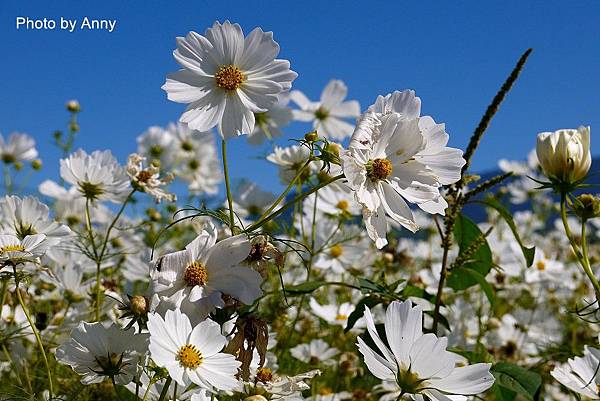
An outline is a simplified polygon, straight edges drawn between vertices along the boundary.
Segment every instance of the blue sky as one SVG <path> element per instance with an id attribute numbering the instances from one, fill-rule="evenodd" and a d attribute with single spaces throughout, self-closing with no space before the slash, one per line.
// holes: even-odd
<path id="1" fill-rule="evenodd" d="M 31 184 L 43 177 L 57 177 L 59 152 L 52 145 L 51 133 L 66 126 L 65 102 L 73 97 L 81 102 L 84 111 L 80 115 L 81 132 L 76 145 L 87 150 L 111 149 L 122 162 L 136 147 L 136 136 L 152 125 L 164 125 L 179 118 L 184 106 L 170 102 L 160 88 L 167 73 L 179 69 L 171 54 L 177 38 L 192 30 L 202 33 L 216 20 L 239 22 L 247 33 L 256 26 L 272 31 L 281 48 L 280 58 L 287 58 L 299 76 L 293 86 L 315 99 L 331 78 L 341 79 L 349 86 L 349 98 L 358 100 L 365 109 L 377 95 L 408 88 L 415 89 L 423 104 L 423 113 L 445 122 L 452 146 L 464 148 L 471 133 L 488 104 L 522 52 L 529 47 L 535 48 L 522 76 L 494 120 L 474 160 L 473 168 L 478 171 L 494 168 L 499 157 L 522 159 L 534 145 L 536 132 L 583 125 L 600 126 L 600 25 L 596 22 L 600 11 L 600 2 L 516 1 L 493 2 L 471 1 L 452 2 L 392 1 L 345 2 L 339 1 L 202 1 L 150 2 L 105 0 L 101 2 L 75 1 L 23 1 L 3 0 L 0 6 L 0 70 L 2 74 L 0 118 L 0 132 L 24 131 L 35 137 L 46 168 Z M 232 176 L 256 180 L 269 189 L 278 189 L 275 167 L 256 158 L 266 153 L 266 147 L 248 147 L 243 137 L 230 142 Z M 117 19 L 115 32 L 18 31 L 14 23 L 17 16 L 58 19 L 83 17 Z M 286 139 L 303 135 L 309 128 L 298 123 L 289 127 Z M 592 137 L 593 154 L 600 154 L 600 143 Z"/>

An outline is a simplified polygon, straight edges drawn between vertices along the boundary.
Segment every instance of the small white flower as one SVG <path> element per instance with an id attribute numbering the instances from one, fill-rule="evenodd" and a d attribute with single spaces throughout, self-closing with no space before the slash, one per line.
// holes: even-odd
<path id="1" fill-rule="evenodd" d="M 221 333 L 220 325 L 211 320 L 205 320 L 193 328 L 187 316 L 179 310 L 166 312 L 164 320 L 159 314 L 151 314 L 148 318 L 148 329 L 150 333 L 150 354 L 155 363 L 167 369 L 170 375 L 179 385 L 186 387 L 192 382 L 206 389 L 231 390 L 238 386 L 235 376 L 241 363 L 232 355 L 220 352 L 226 344 L 226 339 Z"/>
<path id="2" fill-rule="evenodd" d="M 176 139 L 171 130 L 166 130 L 161 127 L 155 126 L 151 126 L 143 133 L 137 137 L 138 149 L 138 153 L 144 156 L 153 163 L 159 162 L 161 168 L 166 169 L 171 168 L 177 153 L 175 148 L 176 144 Z"/>
<path id="3" fill-rule="evenodd" d="M 274 152 L 267 156 L 267 160 L 279 166 L 279 176 L 282 183 L 287 185 L 294 178 L 309 158 L 310 152 L 305 146 L 294 145 L 283 148 L 278 146 L 274 147 Z M 307 176 L 310 171 L 309 169 L 305 170 Z"/>
<path id="4" fill-rule="evenodd" d="M 289 94 L 284 94 L 279 96 L 279 101 L 268 110 L 269 111 L 254 114 L 255 118 L 255 126 L 253 131 L 249 135 L 248 142 L 253 145 L 259 145 L 263 143 L 265 139 L 270 141 L 277 137 L 281 136 L 282 132 L 281 128 L 289 123 L 292 119 L 293 115 L 291 110 L 287 105 L 289 101 Z"/>
<path id="5" fill-rule="evenodd" d="M 42 234 L 27 235 L 22 240 L 15 236 L 10 234 L 0 234 L 0 268 L 7 262 L 16 264 L 31 261 L 42 256 L 47 250 L 49 246 L 46 235 Z"/>
<path id="6" fill-rule="evenodd" d="M 217 125 L 222 138 L 252 133 L 255 126 L 255 113 L 267 112 L 278 100 L 278 96 L 291 88 L 291 83 L 298 75 L 290 69 L 289 61 L 274 58 L 279 54 L 279 46 L 272 38 L 272 32 L 263 32 L 261 28 L 256 28 L 245 38 L 240 25 L 226 21 L 222 24 L 216 21 L 212 28 L 208 28 L 203 36 L 191 31 L 185 38 L 177 38 L 177 49 L 173 52 L 175 59 L 184 68 L 176 73 L 169 74 L 163 87 L 170 100 L 189 105 L 179 120 L 191 128 L 201 131 L 206 131 Z"/>
<path id="7" fill-rule="evenodd" d="M 339 350 L 329 346 L 326 342 L 321 339 L 315 339 L 307 344 L 300 344 L 290 349 L 291 355 L 295 358 L 306 363 L 314 365 L 321 363 L 328 365 L 332 365 L 337 362 L 332 358 L 339 354 Z"/>
<path id="8" fill-rule="evenodd" d="M 175 296 L 172 300 L 178 302 L 179 306 L 184 299 L 186 303 L 192 303 L 196 309 L 195 316 L 205 316 L 217 307 L 224 307 L 222 295 L 226 294 L 246 304 L 250 304 L 263 293 L 260 287 L 262 279 L 259 273 L 240 264 L 249 256 L 251 244 L 245 235 L 239 235 L 225 239 L 217 243 L 217 230 L 213 224 L 209 224 L 205 230 L 183 250 L 166 255 L 160 258 L 151 273 L 151 287 L 154 293 L 168 297 Z"/>
<path id="9" fill-rule="evenodd" d="M 38 152 L 35 147 L 35 140 L 27 134 L 21 133 L 11 133 L 7 143 L 4 138 L 0 133 L 0 159 L 6 164 L 10 164 L 25 161 L 32 161 L 38 156 Z"/>
<path id="10" fill-rule="evenodd" d="M 6 196 L 0 199 L 0 228 L 4 234 L 11 234 L 23 239 L 26 235 L 41 234 L 45 234 L 49 244 L 55 245 L 72 234 L 72 231 L 68 227 L 57 222 L 50 218 L 48 206 L 39 201 L 36 197 L 30 196 L 23 198 L 16 196 Z"/>
<path id="11" fill-rule="evenodd" d="M 135 153 L 130 155 L 129 155 L 126 169 L 128 174 L 131 179 L 133 185 L 137 188 L 155 198 L 156 202 L 160 203 L 161 199 L 165 199 L 169 202 L 173 202 L 177 199 L 175 195 L 164 190 L 162 187 L 169 184 L 174 178 L 170 173 L 164 178 L 160 179 L 160 168 L 153 165 L 151 165 L 144 168 L 145 158 Z"/>
<path id="12" fill-rule="evenodd" d="M 355 308 L 353 304 L 347 302 L 340 304 L 332 304 L 320 305 L 314 298 L 310 298 L 310 305 L 313 313 L 331 325 L 339 325 L 343 327 L 347 325 L 348 318 Z"/>
<path id="13" fill-rule="evenodd" d="M 290 99 L 299 106 L 301 110 L 293 110 L 295 120 L 303 121 L 312 121 L 314 129 L 317 131 L 319 135 L 338 140 L 342 140 L 352 134 L 354 126 L 343 120 L 348 119 L 356 119 L 360 114 L 360 104 L 356 101 L 345 101 L 348 89 L 342 81 L 338 80 L 331 80 L 324 89 L 321 95 L 320 101 L 315 102 L 311 102 L 301 91 L 295 90 L 290 93 Z"/>
<path id="14" fill-rule="evenodd" d="M 592 347 L 584 346 L 584 352 L 583 357 L 569 358 L 566 364 L 557 367 L 550 373 L 554 378 L 569 389 L 593 400 L 600 400 L 600 350 Z"/>
<path id="15" fill-rule="evenodd" d="M 384 343 L 377 332 L 370 310 L 366 308 L 364 315 L 368 331 L 379 351 L 374 351 L 359 336 L 357 346 L 364 357 L 365 363 L 373 375 L 384 381 L 382 388 L 387 394 L 385 399 L 394 400 L 405 394 L 411 394 L 413 398 L 424 395 L 435 401 L 448 401 L 448 395 L 474 395 L 484 392 L 494 384 L 494 378 L 489 371 L 491 364 L 483 363 L 460 367 L 455 367 L 461 357 L 446 350 L 447 338 L 439 338 L 432 333 L 422 334 L 423 313 L 420 306 L 412 307 L 411 301 L 400 302 L 394 301 L 387 307 L 385 323 L 385 332 L 389 346 Z"/>
<path id="16" fill-rule="evenodd" d="M 81 322 L 71 333 L 71 339 L 57 348 L 56 353 L 56 358 L 59 363 L 70 366 L 75 372 L 82 376 L 81 381 L 84 384 L 100 383 L 108 377 L 113 377 L 116 383 L 124 385 L 132 381 L 137 372 L 138 363 L 147 346 L 147 335 L 134 335 L 135 329 L 123 330 L 114 324 L 107 328 L 100 323 L 93 323 Z"/>
<path id="17" fill-rule="evenodd" d="M 272 205 L 276 198 L 273 193 L 261 190 L 257 184 L 253 183 L 242 183 L 234 195 L 234 208 L 237 214 L 242 218 L 251 217 L 258 217 L 271 205 Z"/>
<path id="18" fill-rule="evenodd" d="M 94 151 L 91 155 L 80 149 L 76 152 L 65 159 L 60 159 L 60 173 L 62 178 L 67 182 L 77 187 L 84 198 L 91 200 L 109 200 L 118 203 L 122 201 L 130 190 L 129 180 L 125 171 L 115 159 L 110 151 Z"/>

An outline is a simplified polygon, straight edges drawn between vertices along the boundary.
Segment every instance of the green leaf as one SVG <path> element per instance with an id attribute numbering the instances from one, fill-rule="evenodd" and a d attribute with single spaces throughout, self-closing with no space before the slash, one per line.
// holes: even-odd
<path id="1" fill-rule="evenodd" d="M 501 362 L 496 364 L 492 367 L 491 372 L 496 379 L 496 385 L 514 392 L 524 397 L 529 401 L 533 401 L 536 394 L 541 385 L 542 380 L 540 375 L 514 364 Z"/>
<path id="2" fill-rule="evenodd" d="M 461 279 L 469 283 L 474 280 L 480 285 L 486 296 L 491 305 L 494 306 L 495 300 L 495 291 L 491 284 L 486 281 L 485 277 L 475 270 L 463 267 L 459 267 L 452 270 L 452 274 L 454 277 L 454 279 L 459 286 L 465 285 L 468 283 L 460 283 Z"/>
<path id="3" fill-rule="evenodd" d="M 521 249 L 526 261 L 528 267 L 532 265 L 533 263 L 535 252 L 535 247 L 526 247 L 523 242 L 517 230 L 516 225 L 510 212 L 496 199 L 492 197 L 488 197 L 487 199 L 481 200 L 475 202 L 488 206 L 496 210 L 502 218 L 506 221 L 510 228 L 513 234 Z"/>
<path id="4" fill-rule="evenodd" d="M 296 296 L 310 293 L 314 291 L 322 286 L 328 284 L 323 281 L 309 281 L 298 285 L 285 287 L 286 294 L 292 296 Z"/>
<path id="5" fill-rule="evenodd" d="M 373 281 L 366 278 L 358 278 L 358 280 L 361 292 L 365 294 L 372 293 L 386 294 L 389 293 L 387 288 Z"/>
<path id="6" fill-rule="evenodd" d="M 465 274 L 464 269 L 470 269 L 475 271 L 484 278 L 488 274 L 493 265 L 491 249 L 485 239 L 483 244 L 473 253 L 468 261 L 463 265 L 461 269 L 456 268 L 451 270 L 447 282 L 449 287 L 455 290 L 463 290 L 472 286 L 479 284 L 479 278 L 473 275 Z M 465 251 L 472 244 L 484 235 L 479 228 L 476 223 L 464 215 L 460 214 L 455 224 L 454 231 L 454 235 L 459 247 L 459 254 Z"/>
<path id="7" fill-rule="evenodd" d="M 377 297 L 370 296 L 366 296 L 361 299 L 357 304 L 353 312 L 349 315 L 346 327 L 345 326 L 344 332 L 347 332 L 352 329 L 358 320 L 364 315 L 365 307 L 371 308 L 377 305 L 383 301 L 381 298 Z"/>

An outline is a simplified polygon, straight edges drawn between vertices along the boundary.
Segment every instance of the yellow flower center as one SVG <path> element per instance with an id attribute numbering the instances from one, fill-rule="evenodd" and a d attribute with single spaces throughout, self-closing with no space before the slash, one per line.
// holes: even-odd
<path id="1" fill-rule="evenodd" d="M 340 200 L 336 205 L 336 208 L 341 209 L 339 210 L 345 211 L 348 209 L 349 205 L 348 201 L 344 200 Z"/>
<path id="2" fill-rule="evenodd" d="M 330 256 L 334 258 L 337 258 L 342 255 L 343 251 L 343 249 L 339 244 L 335 244 L 337 245 L 332 246 L 330 250 Z"/>
<path id="3" fill-rule="evenodd" d="M 545 263 L 542 261 L 538 261 L 536 264 L 536 268 L 541 271 L 544 271 L 546 267 Z"/>
<path id="4" fill-rule="evenodd" d="M 186 269 L 184 275 L 184 279 L 189 286 L 193 286 L 200 285 L 202 286 L 206 284 L 208 278 L 208 274 L 207 270 L 204 265 L 197 261 L 193 261 Z"/>
<path id="5" fill-rule="evenodd" d="M 20 252 L 25 251 L 25 247 L 24 246 L 19 244 L 20 245 L 8 245 L 0 248 L 0 255 L 5 253 L 7 252 L 22 251 Z"/>
<path id="6" fill-rule="evenodd" d="M 335 318 L 338 321 L 343 321 L 348 319 L 348 315 L 342 314 L 337 314 Z"/>
<path id="7" fill-rule="evenodd" d="M 245 75 L 242 72 L 237 66 L 231 65 L 224 65 L 219 68 L 215 74 L 215 78 L 217 86 L 223 89 L 231 91 L 238 89 L 246 79 Z"/>
<path id="8" fill-rule="evenodd" d="M 367 176 L 373 181 L 385 180 L 391 175 L 393 168 L 393 164 L 387 159 L 383 158 L 379 158 L 371 161 L 367 164 Z"/>
<path id="9" fill-rule="evenodd" d="M 203 362 L 203 357 L 201 353 L 194 344 L 187 344 L 182 346 L 177 353 L 176 359 L 179 361 L 180 365 L 185 368 L 194 369 L 198 367 Z"/>

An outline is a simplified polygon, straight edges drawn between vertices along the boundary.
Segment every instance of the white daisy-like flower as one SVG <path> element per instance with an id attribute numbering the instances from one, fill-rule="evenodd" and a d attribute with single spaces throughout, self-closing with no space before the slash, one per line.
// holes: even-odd
<path id="1" fill-rule="evenodd" d="M 60 173 L 62 178 L 67 182 L 76 186 L 83 197 L 92 201 L 97 200 L 109 200 L 118 203 L 122 201 L 130 190 L 130 185 L 128 177 L 125 170 L 117 161 L 109 150 L 103 151 L 94 151 L 91 155 L 80 149 L 67 158 L 60 160 Z"/>
<path id="2" fill-rule="evenodd" d="M 161 168 L 165 169 L 169 169 L 172 165 L 177 154 L 176 149 L 176 140 L 172 130 L 166 130 L 158 126 L 151 126 L 143 133 L 137 137 L 138 149 L 137 148 L 138 153 L 146 157 L 151 162 L 159 162 Z"/>
<path id="3" fill-rule="evenodd" d="M 338 325 L 344 327 L 347 325 L 348 318 L 355 308 L 353 304 L 347 302 L 339 304 L 330 304 L 320 305 L 314 298 L 310 298 L 310 306 L 313 313 L 331 325 Z"/>
<path id="4" fill-rule="evenodd" d="M 347 217 L 359 215 L 361 214 L 361 206 L 355 200 L 354 194 L 350 188 L 343 183 L 335 182 L 320 189 L 317 193 L 318 198 L 317 209 L 320 212 L 335 216 L 343 216 Z M 306 198 L 304 205 L 306 206 L 310 206 L 314 205 L 314 195 L 311 195 Z"/>
<path id="5" fill-rule="evenodd" d="M 82 376 L 80 381 L 84 384 L 100 383 L 108 377 L 113 379 L 118 384 L 125 385 L 132 381 L 137 372 L 139 362 L 147 348 L 147 335 L 136 335 L 134 329 L 124 330 L 113 324 L 107 328 L 100 323 L 94 323 L 80 322 L 77 328 L 72 330 L 70 339 L 65 343 L 59 346 L 56 351 L 56 358 L 59 363 L 69 366 L 77 373 Z"/>
<path id="6" fill-rule="evenodd" d="M 204 36 L 192 31 L 184 38 L 177 38 L 177 49 L 172 53 L 183 69 L 167 76 L 166 82 L 163 86 L 170 100 L 189 105 L 179 120 L 193 129 L 206 131 L 216 126 L 223 138 L 252 133 L 255 125 L 255 113 L 267 112 L 277 101 L 278 96 L 291 88 L 291 83 L 298 75 L 291 71 L 289 61 L 274 58 L 279 54 L 279 46 L 272 38 L 272 32 L 265 32 L 260 28 L 256 28 L 245 38 L 240 25 L 226 21 L 222 24 L 216 21 L 212 27 L 207 29 Z"/>
<path id="7" fill-rule="evenodd" d="M 38 156 L 38 152 L 35 147 L 35 140 L 27 134 L 15 132 L 11 134 L 6 142 L 4 138 L 0 133 L 0 159 L 6 164 L 11 164 L 24 161 L 32 161 Z"/>
<path id="8" fill-rule="evenodd" d="M 48 206 L 39 201 L 36 197 L 30 196 L 22 198 L 15 196 L 6 196 L 0 199 L 0 229 L 3 234 L 11 234 L 23 239 L 26 235 L 41 234 L 45 234 L 47 238 L 48 243 L 54 245 L 71 235 L 72 231 L 65 225 L 59 223 L 50 218 Z"/>
<path id="9" fill-rule="evenodd" d="M 148 329 L 150 333 L 150 354 L 156 364 L 167 369 L 171 377 L 180 385 L 186 387 L 193 382 L 205 389 L 231 390 L 238 386 L 238 382 L 235 376 L 241 363 L 232 355 L 220 352 L 226 344 L 227 340 L 221 333 L 221 328 L 216 322 L 207 319 L 192 328 L 189 318 L 179 310 L 167 311 L 164 318 L 155 313 L 148 316 Z"/>
<path id="10" fill-rule="evenodd" d="M 290 352 L 293 357 L 308 364 L 316 365 L 320 363 L 327 365 L 333 365 L 337 363 L 333 358 L 339 354 L 339 350 L 330 346 L 326 342 L 321 339 L 315 339 L 307 344 L 300 344 L 290 349 Z"/>
<path id="11" fill-rule="evenodd" d="M 15 264 L 22 263 L 29 261 L 33 261 L 43 255 L 47 250 L 49 246 L 46 235 L 42 234 L 27 235 L 22 240 L 15 235 L 7 234 L 0 234 L 0 269 L 8 262 Z"/>
<path id="12" fill-rule="evenodd" d="M 359 121 L 351 140 L 349 150 L 341 154 L 343 170 L 357 200 L 363 207 L 363 216 L 369 236 L 375 241 L 377 247 L 381 248 L 387 244 L 386 235 L 388 226 L 386 215 L 412 232 L 418 229 L 415 219 L 406 201 L 412 202 L 428 213 L 444 214 L 447 204 L 440 192 L 441 185 L 449 185 L 460 179 L 461 168 L 465 164 L 461 150 L 447 147 L 448 136 L 443 124 L 437 124 L 429 117 L 419 117 L 420 109 L 420 99 L 415 96 L 413 91 L 391 93 L 385 97 L 380 96 Z"/>
<path id="13" fill-rule="evenodd" d="M 551 375 L 559 382 L 566 387 L 575 392 L 593 400 L 600 400 L 600 350 L 586 345 L 584 348 L 584 353 L 582 357 L 569 358 L 566 364 L 559 366 L 552 370 Z"/>
<path id="14" fill-rule="evenodd" d="M 234 196 L 234 208 L 239 216 L 243 218 L 250 217 L 258 217 L 275 201 L 276 197 L 273 193 L 261 190 L 257 184 L 253 183 L 249 183 L 245 182 L 239 187 Z"/>
<path id="15" fill-rule="evenodd" d="M 377 347 L 378 351 L 372 350 L 359 336 L 357 346 L 364 357 L 365 363 L 373 375 L 383 381 L 382 389 L 387 393 L 382 399 L 395 400 L 404 395 L 409 395 L 415 400 L 420 400 L 425 396 L 434 401 L 448 401 L 448 399 L 466 401 L 466 396 L 479 394 L 490 388 L 494 382 L 494 378 L 489 371 L 491 364 L 483 363 L 459 367 L 455 366 L 462 358 L 458 355 L 447 351 L 447 337 L 439 338 L 433 333 L 423 334 L 422 329 L 423 312 L 420 306 L 413 307 L 410 300 L 401 303 L 397 301 L 391 302 L 386 312 L 385 329 L 388 345 L 384 343 L 377 332 L 375 324 L 369 308 L 365 310 L 364 316 L 369 334 Z"/>
<path id="16" fill-rule="evenodd" d="M 254 114 L 255 118 L 255 127 L 248 137 L 248 142 L 253 145 L 260 145 L 266 140 L 270 141 L 277 137 L 281 136 L 282 132 L 281 128 L 289 123 L 293 117 L 292 110 L 287 106 L 289 102 L 289 93 L 279 96 L 278 102 L 272 106 L 268 111 Z"/>
<path id="17" fill-rule="evenodd" d="M 262 295 L 261 285 L 262 279 L 259 273 L 241 264 L 249 255 L 251 248 L 250 242 L 244 234 L 225 239 L 217 243 L 217 229 L 212 223 L 207 225 L 197 238 L 188 245 L 185 250 L 172 253 L 161 257 L 150 273 L 152 292 L 162 297 L 170 297 L 182 307 L 180 302 L 192 303 L 194 307 L 196 316 L 205 316 L 216 308 L 225 306 L 221 295 L 226 294 L 246 304 L 251 304 L 254 300 Z"/>
<path id="18" fill-rule="evenodd" d="M 146 167 L 144 165 L 146 158 L 134 153 L 134 154 L 129 155 L 126 170 L 131 180 L 133 186 L 155 198 L 156 202 L 160 203 L 163 198 L 169 202 L 173 202 L 177 199 L 175 195 L 164 190 L 162 187 L 167 185 L 173 180 L 174 176 L 171 174 L 167 174 L 165 178 L 160 178 L 160 168 L 152 164 Z"/>
<path id="19" fill-rule="evenodd" d="M 299 171 L 304 165 L 309 158 L 310 152 L 306 146 L 293 145 L 284 148 L 277 146 L 274 148 L 274 152 L 267 156 L 267 160 L 279 166 L 279 176 L 282 183 L 287 185 L 297 175 Z M 307 177 L 310 173 L 310 170 L 306 168 L 305 172 Z M 308 165 L 312 168 L 313 166 Z"/>
<path id="20" fill-rule="evenodd" d="M 353 121 L 360 116 L 360 104 L 356 101 L 345 101 L 348 89 L 346 85 L 340 80 L 331 80 L 324 89 L 321 95 L 320 101 L 314 102 L 310 101 L 302 92 L 295 90 L 290 93 L 291 100 L 299 106 L 301 110 L 293 110 L 294 119 L 300 121 L 312 121 L 314 129 L 321 135 L 331 139 L 342 140 L 351 135 L 354 127 L 344 120 L 351 119 Z"/>

